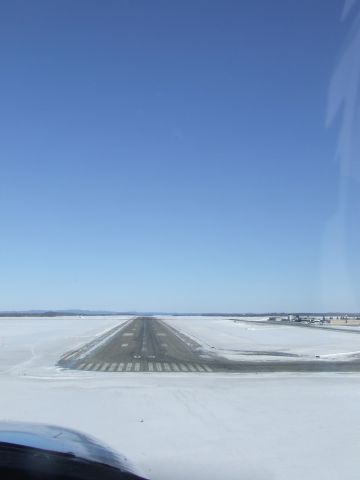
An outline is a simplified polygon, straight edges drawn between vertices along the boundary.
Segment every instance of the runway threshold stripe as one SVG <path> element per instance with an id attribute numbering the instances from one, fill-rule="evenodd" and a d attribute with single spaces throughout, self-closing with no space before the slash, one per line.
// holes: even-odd
<path id="1" fill-rule="evenodd" d="M 171 370 L 170 365 L 167 363 L 162 364 L 164 365 L 164 367 L 165 371 L 170 372 Z"/>
<path id="2" fill-rule="evenodd" d="M 212 368 L 208 367 L 210 366 L 204 365 L 203 364 L 203 368 L 208 372 L 213 372 Z"/>
<path id="3" fill-rule="evenodd" d="M 137 362 L 135 364 L 135 371 L 139 371 L 140 369 L 140 364 L 141 363 Z"/>
<path id="4" fill-rule="evenodd" d="M 115 371 L 117 364 L 118 363 L 112 363 L 109 369 L 110 372 L 111 370 L 111 372 Z"/>
<path id="5" fill-rule="evenodd" d="M 152 362 L 148 362 L 148 370 L 152 372 L 154 370 L 153 365 L 153 363 Z"/>
<path id="6" fill-rule="evenodd" d="M 94 366 L 93 370 L 98 371 L 101 366 L 101 365 L 102 364 L 98 363 Z"/>
<path id="7" fill-rule="evenodd" d="M 162 368 L 161 363 L 157 362 L 156 365 L 157 371 L 161 372 L 162 370 Z"/>
<path id="8" fill-rule="evenodd" d="M 173 371 L 177 372 L 181 371 L 180 370 L 177 364 L 176 363 L 172 363 L 171 366 L 173 370 Z"/>
<path id="9" fill-rule="evenodd" d="M 130 363 L 127 363 L 126 367 L 126 371 L 131 371 L 132 366 L 132 362 L 128 362 Z"/>
<path id="10" fill-rule="evenodd" d="M 79 365 L 78 368 L 78 369 L 82 369 L 80 370 L 84 369 L 84 368 L 86 364 L 87 363 L 83 363 Z"/>
<path id="11" fill-rule="evenodd" d="M 204 372 L 205 370 L 201 365 L 197 364 L 195 364 L 196 369 L 200 372 Z"/>
<path id="12" fill-rule="evenodd" d="M 188 372 L 188 368 L 185 366 L 187 365 L 185 365 L 181 363 L 182 364 L 179 364 L 181 371 L 186 372 Z"/>
<path id="13" fill-rule="evenodd" d="M 67 360 L 74 355 L 75 355 L 75 352 L 71 352 L 65 355 L 60 359 L 64 360 Z"/>
<path id="14" fill-rule="evenodd" d="M 87 365 L 86 363 L 85 370 L 91 370 L 93 366 L 93 363 L 88 363 Z"/>
<path id="15" fill-rule="evenodd" d="M 190 371 L 195 372 L 197 371 L 194 365 L 190 364 L 188 364 L 188 367 Z"/>
<path id="16" fill-rule="evenodd" d="M 118 371 L 123 371 L 124 367 L 124 363 L 119 363 L 117 370 Z"/>
<path id="17" fill-rule="evenodd" d="M 106 363 L 103 364 L 100 370 L 101 371 L 106 371 L 108 369 L 109 365 L 110 364 L 106 362 Z"/>

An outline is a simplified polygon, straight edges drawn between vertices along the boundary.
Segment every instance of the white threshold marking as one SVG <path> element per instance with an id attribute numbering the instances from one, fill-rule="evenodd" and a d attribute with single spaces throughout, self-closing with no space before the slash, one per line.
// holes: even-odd
<path id="1" fill-rule="evenodd" d="M 126 348 L 128 345 L 128 343 L 123 343 L 125 344 L 121 344 L 121 347 Z"/>
<path id="2" fill-rule="evenodd" d="M 165 371 L 166 371 L 170 372 L 171 370 L 170 365 L 167 363 L 162 364 L 164 365 Z"/>
<path id="3" fill-rule="evenodd" d="M 88 363 L 85 368 L 87 370 L 91 370 L 94 364 L 92 363 Z"/>
<path id="4" fill-rule="evenodd" d="M 94 366 L 93 370 L 98 371 L 96 370 L 100 370 L 98 369 L 102 366 L 100 365 L 102 364 L 98 363 Z"/>
<path id="5" fill-rule="evenodd" d="M 107 370 L 107 369 L 109 365 L 109 363 L 105 362 L 102 366 L 100 370 L 100 371 L 104 371 Z"/>
<path id="6" fill-rule="evenodd" d="M 73 354 L 74 356 L 76 352 L 71 352 L 67 354 L 60 359 L 65 360 L 66 360 L 73 356 Z"/>
<path id="7" fill-rule="evenodd" d="M 130 363 L 127 363 L 126 367 L 126 371 L 131 371 L 132 366 L 132 362 L 128 362 Z"/>
<path id="8" fill-rule="evenodd" d="M 195 372 L 197 371 L 194 365 L 190 364 L 188 364 L 188 367 L 190 371 Z"/>
<path id="9" fill-rule="evenodd" d="M 79 369 L 83 369 L 85 367 L 86 363 L 83 363 L 79 365 L 78 368 Z"/>
<path id="10" fill-rule="evenodd" d="M 123 371 L 124 367 L 124 363 L 119 363 L 117 370 L 118 371 Z"/>
<path id="11" fill-rule="evenodd" d="M 162 367 L 160 362 L 156 362 L 156 367 L 158 372 L 159 370 L 161 372 L 162 371 Z"/>
<path id="12" fill-rule="evenodd" d="M 117 363 L 112 363 L 109 369 L 109 371 L 113 372 L 113 370 L 114 372 L 117 365 Z"/>
<path id="13" fill-rule="evenodd" d="M 181 363 L 179 364 L 181 371 L 188 372 L 188 368 L 183 364 Z"/>
<path id="14" fill-rule="evenodd" d="M 210 366 L 204 365 L 203 364 L 203 369 L 204 367 L 206 371 L 209 372 L 213 372 L 212 368 L 208 367 Z"/>
<path id="15" fill-rule="evenodd" d="M 196 369 L 200 372 L 204 372 L 205 370 L 201 365 L 197 364 L 195 364 Z"/>
<path id="16" fill-rule="evenodd" d="M 180 371 L 178 365 L 176 363 L 172 363 L 171 365 L 173 370 L 174 371 L 178 372 Z"/>
<path id="17" fill-rule="evenodd" d="M 141 363 L 137 362 L 135 364 L 135 371 L 139 371 L 140 369 L 140 364 Z"/>
<path id="18" fill-rule="evenodd" d="M 149 371 L 153 371 L 153 363 L 152 362 L 148 362 L 148 369 Z"/>

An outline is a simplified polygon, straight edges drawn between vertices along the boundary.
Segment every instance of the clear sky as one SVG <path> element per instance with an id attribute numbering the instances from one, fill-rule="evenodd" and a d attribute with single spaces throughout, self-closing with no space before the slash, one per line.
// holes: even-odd
<path id="1" fill-rule="evenodd" d="M 335 159 L 338 137 L 337 125 L 325 128 L 329 86 L 349 25 L 341 21 L 342 0 L 270 0 L 58 1 L 4 0 L 0 6 L 0 57 L 1 61 L 0 102 L 0 216 L 0 309 L 77 308 L 159 311 L 251 311 L 348 309 L 347 296 L 335 272 L 330 299 L 322 293 L 324 234 L 338 207 L 339 165 Z"/>

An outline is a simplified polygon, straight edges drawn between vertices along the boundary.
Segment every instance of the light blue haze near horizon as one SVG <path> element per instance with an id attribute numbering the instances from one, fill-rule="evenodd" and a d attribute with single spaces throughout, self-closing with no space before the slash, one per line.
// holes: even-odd
<path id="1" fill-rule="evenodd" d="M 335 159 L 338 136 L 337 124 L 325 127 L 329 84 L 349 26 L 340 21 L 343 1 L 284 0 L 196 1 L 38 1 L 2 1 L 0 7 L 1 101 L 1 181 L 0 185 L 1 237 L 0 310 L 69 308 L 193 312 L 243 312 L 348 310 L 347 293 L 335 274 L 331 299 L 321 293 L 324 232 L 338 205 L 339 166 Z"/>

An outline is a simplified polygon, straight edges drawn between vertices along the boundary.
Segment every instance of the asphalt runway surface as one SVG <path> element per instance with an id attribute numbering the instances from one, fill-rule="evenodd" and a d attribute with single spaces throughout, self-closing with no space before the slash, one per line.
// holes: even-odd
<path id="1" fill-rule="evenodd" d="M 319 359 L 309 360 L 293 359 L 277 361 L 272 360 L 244 361 L 233 361 L 223 358 L 215 351 L 210 353 L 203 350 L 200 344 L 177 330 L 165 322 L 154 317 L 136 317 L 114 328 L 77 350 L 67 352 L 59 359 L 58 366 L 65 368 L 102 372 L 123 372 L 182 373 L 240 372 L 247 373 L 290 372 L 360 372 L 360 359 L 346 361 L 323 361 Z"/>

